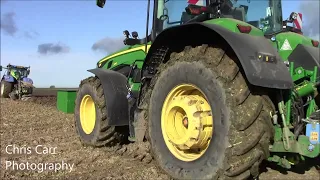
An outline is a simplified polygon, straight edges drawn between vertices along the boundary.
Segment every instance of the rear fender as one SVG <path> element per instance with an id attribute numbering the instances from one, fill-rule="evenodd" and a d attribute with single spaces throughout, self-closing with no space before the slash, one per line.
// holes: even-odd
<path id="1" fill-rule="evenodd" d="M 33 84 L 33 80 L 31 78 L 25 77 L 21 80 L 24 82 L 28 83 Z"/>
<path id="2" fill-rule="evenodd" d="M 127 88 L 127 78 L 122 74 L 115 71 L 103 69 L 101 68 L 98 68 L 89 70 L 88 71 L 96 75 L 100 80 L 103 88 L 106 105 L 107 111 L 108 121 L 110 126 L 120 126 L 129 125 L 128 106 L 128 101 L 126 97 L 128 91 Z"/>
<path id="3" fill-rule="evenodd" d="M 319 55 L 320 53 L 319 48 L 308 46 L 302 44 L 298 44 L 297 46 L 292 52 L 289 56 L 288 59 L 290 62 L 294 62 L 295 67 L 302 67 L 307 70 L 313 71 L 315 66 L 319 67 L 318 68 L 318 71 L 320 71 L 320 60 Z"/>
<path id="4" fill-rule="evenodd" d="M 4 75 L 3 78 L 4 81 L 13 83 L 15 80 L 12 76 L 8 75 Z"/>
<path id="5" fill-rule="evenodd" d="M 285 89 L 289 89 L 293 87 L 293 82 L 288 70 L 288 69 L 275 49 L 268 40 L 264 37 L 249 35 L 250 34 L 236 33 L 231 31 L 218 25 L 205 23 L 191 23 L 183 25 L 169 28 L 161 32 L 154 41 L 147 55 L 144 68 L 155 63 L 151 57 L 157 50 L 159 48 L 163 46 L 172 47 L 177 46 L 176 42 L 187 44 L 197 42 L 197 45 L 215 43 L 214 40 L 221 39 L 227 43 L 233 49 L 239 60 L 249 83 L 258 86 L 270 88 Z M 263 61 L 258 58 L 260 54 L 267 55 L 277 60 L 272 63 Z"/>

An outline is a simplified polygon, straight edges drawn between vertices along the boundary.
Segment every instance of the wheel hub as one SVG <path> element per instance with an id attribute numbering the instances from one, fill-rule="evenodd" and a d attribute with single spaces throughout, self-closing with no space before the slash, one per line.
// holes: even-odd
<path id="1" fill-rule="evenodd" d="M 196 91 L 195 87 L 191 85 L 183 85 L 175 88 L 170 92 L 165 101 L 162 111 L 162 130 L 165 141 L 169 149 L 177 158 L 185 161 L 189 161 L 194 160 L 200 157 L 204 152 L 208 146 L 212 135 L 213 127 L 213 122 L 211 114 L 211 109 L 209 104 L 202 93 L 200 91 Z"/>
<path id="2" fill-rule="evenodd" d="M 86 134 L 89 134 L 94 130 L 96 117 L 96 113 L 95 104 L 91 96 L 89 95 L 85 95 L 82 99 L 81 103 L 80 104 L 80 120 L 81 126 L 83 130 Z"/>
<path id="3" fill-rule="evenodd" d="M 182 122 L 184 127 L 187 128 L 188 128 L 188 118 L 186 117 L 184 117 Z"/>

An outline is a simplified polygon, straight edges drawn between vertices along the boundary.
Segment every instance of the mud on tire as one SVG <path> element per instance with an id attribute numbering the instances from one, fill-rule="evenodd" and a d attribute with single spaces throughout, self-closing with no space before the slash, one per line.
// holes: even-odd
<path id="1" fill-rule="evenodd" d="M 270 141 L 273 137 L 273 129 L 269 113 L 274 110 L 271 100 L 266 96 L 258 93 L 249 87 L 238 65 L 238 61 L 233 52 L 227 52 L 218 47 L 211 47 L 205 45 L 192 48 L 187 46 L 185 50 L 179 53 L 172 53 L 168 62 L 159 66 L 160 70 L 153 83 L 154 85 L 149 104 L 149 137 L 151 145 L 151 151 L 161 169 L 176 179 L 246 179 L 251 176 L 256 177 L 259 173 L 259 166 L 263 159 L 269 156 L 269 145 Z M 167 148 L 162 135 L 160 122 L 162 106 L 168 92 L 177 85 L 184 83 L 194 84 L 204 92 L 211 106 L 214 120 L 214 131 L 209 147 L 203 156 L 196 160 L 191 162 L 184 162 L 174 157 Z"/>
<path id="2" fill-rule="evenodd" d="M 80 139 L 84 145 L 97 146 L 95 147 L 108 146 L 112 146 L 122 141 L 125 137 L 125 130 L 120 127 L 108 126 L 108 116 L 106 108 L 106 104 L 103 91 L 103 88 L 100 81 L 97 77 L 90 77 L 81 81 L 77 94 L 77 97 L 75 101 L 75 125 L 78 136 L 79 135 Z M 80 106 L 82 99 L 85 95 L 90 95 L 94 101 L 96 113 L 95 125 L 93 130 L 90 134 L 86 134 L 82 128 L 80 118 Z"/>

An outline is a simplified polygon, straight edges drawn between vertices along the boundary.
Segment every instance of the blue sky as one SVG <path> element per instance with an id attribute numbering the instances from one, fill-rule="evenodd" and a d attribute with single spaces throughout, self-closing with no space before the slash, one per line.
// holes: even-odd
<path id="1" fill-rule="evenodd" d="M 36 87 L 47 87 L 51 85 L 58 87 L 77 87 L 81 80 L 91 75 L 86 69 L 95 68 L 96 62 L 109 53 L 103 50 L 111 51 L 118 48 L 123 37 L 122 31 L 126 29 L 130 31 L 137 31 L 140 37 L 144 37 L 145 31 L 146 12 L 147 0 L 132 1 L 112 0 L 107 0 L 106 7 L 102 9 L 95 6 L 95 1 L 91 0 L 68 1 L 46 0 L 28 0 L 22 1 L 7 0 L 1 3 L 1 20 L 3 20 L 4 16 L 10 14 L 15 26 L 10 27 L 13 32 L 16 26 L 16 31 L 10 34 L 6 33 L 1 27 L 1 65 L 13 64 L 31 66 L 31 72 L 30 76 L 34 81 Z M 283 5 L 284 17 L 288 17 L 291 11 L 298 11 L 301 2 L 297 0 L 284 0 Z M 38 52 L 38 46 L 42 44 L 43 49 L 47 43 L 58 44 L 63 53 L 55 54 L 42 54 Z M 97 51 L 91 50 L 94 43 L 99 47 Z M 112 45 L 104 45 L 105 41 L 114 42 Z"/>

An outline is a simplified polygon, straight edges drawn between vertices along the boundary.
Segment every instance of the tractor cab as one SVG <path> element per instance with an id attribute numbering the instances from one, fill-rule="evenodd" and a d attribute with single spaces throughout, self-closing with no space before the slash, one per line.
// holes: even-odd
<path id="1" fill-rule="evenodd" d="M 283 26 L 282 7 L 281 0 L 264 0 L 259 1 L 247 0 L 154 0 L 153 15 L 153 23 L 151 35 L 147 35 L 145 39 L 130 38 L 126 36 L 126 45 L 142 44 L 149 41 L 153 41 L 157 35 L 167 28 L 193 22 L 203 22 L 211 19 L 222 18 L 229 18 L 248 23 L 264 32 L 267 35 L 283 31 Z M 105 4 L 106 0 L 97 0 L 97 6 L 103 8 Z M 148 5 L 148 12 L 147 16 L 149 17 L 150 8 Z"/>
<path id="2" fill-rule="evenodd" d="M 30 67 L 26 67 L 22 66 L 10 65 L 10 64 L 7 66 L 8 70 L 8 74 L 9 72 L 11 76 L 12 74 L 12 76 L 17 79 L 22 78 L 23 78 L 27 77 L 30 73 Z"/>
<path id="3" fill-rule="evenodd" d="M 269 0 L 262 1 L 240 0 L 212 0 L 208 1 L 204 0 L 188 0 L 184 1 L 178 0 L 158 0 L 156 5 L 157 7 L 156 13 L 156 17 L 158 24 L 156 24 L 158 28 L 156 32 L 160 32 L 166 28 L 187 23 L 194 22 L 201 22 L 212 19 L 219 18 L 229 18 L 245 22 L 262 30 L 266 34 L 277 32 L 282 30 L 282 13 L 281 0 Z"/>
<path id="4" fill-rule="evenodd" d="M 3 75 L 2 79 L 6 79 L 7 81 L 14 82 L 18 82 L 16 81 L 21 80 L 32 83 L 34 82 L 29 78 L 28 77 L 30 73 L 30 65 L 29 67 L 13 65 L 9 64 L 5 67 L 0 66 L 0 70 L 2 71 L 2 69 L 6 69 L 5 73 L 4 71 L 4 77 Z"/>

